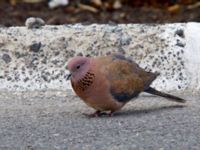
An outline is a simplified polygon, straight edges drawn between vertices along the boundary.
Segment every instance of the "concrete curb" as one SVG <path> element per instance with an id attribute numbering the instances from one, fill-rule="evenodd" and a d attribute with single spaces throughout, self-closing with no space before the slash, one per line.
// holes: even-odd
<path id="1" fill-rule="evenodd" d="M 178 90 L 183 91 L 187 90 L 191 91 L 198 92 L 200 88 L 200 34 L 200 23 L 179 23 L 175 24 L 155 25 L 134 24 L 108 25 L 99 25 L 95 24 L 89 25 L 85 25 L 77 24 L 73 25 L 51 26 L 44 26 L 39 29 L 28 29 L 25 27 L 0 28 L 0 90 L 16 91 L 39 90 L 45 90 L 49 89 L 58 90 L 66 90 L 66 88 L 70 88 L 70 84 L 64 77 L 67 72 L 65 69 L 68 59 L 78 54 L 95 56 L 98 55 L 103 55 L 109 52 L 118 52 L 123 53 L 127 56 L 131 56 L 140 66 L 148 70 L 160 72 L 161 74 L 153 84 L 158 89 L 166 91 Z"/>

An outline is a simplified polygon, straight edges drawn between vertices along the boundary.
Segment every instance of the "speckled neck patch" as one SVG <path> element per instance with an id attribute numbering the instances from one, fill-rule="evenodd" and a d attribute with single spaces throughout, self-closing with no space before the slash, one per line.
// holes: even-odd
<path id="1" fill-rule="evenodd" d="M 94 82 L 95 74 L 90 71 L 88 71 L 84 77 L 78 81 L 78 88 L 82 91 L 84 91 Z"/>

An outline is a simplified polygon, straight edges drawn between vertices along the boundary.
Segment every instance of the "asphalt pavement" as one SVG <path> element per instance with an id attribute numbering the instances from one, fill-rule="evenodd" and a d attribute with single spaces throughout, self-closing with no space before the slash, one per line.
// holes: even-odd
<path id="1" fill-rule="evenodd" d="M 0 150 L 85 150 L 105 150 L 109 149 L 118 150 L 141 150 L 145 149 L 148 150 L 200 150 L 200 95 L 196 95 L 192 93 L 173 93 L 187 99 L 187 104 L 180 104 L 158 97 L 143 95 L 127 104 L 122 110 L 118 112 L 112 117 L 89 118 L 83 115 L 83 113 L 92 113 L 94 110 L 88 107 L 71 91 L 67 90 L 66 92 L 57 91 L 29 92 L 0 92 Z"/>

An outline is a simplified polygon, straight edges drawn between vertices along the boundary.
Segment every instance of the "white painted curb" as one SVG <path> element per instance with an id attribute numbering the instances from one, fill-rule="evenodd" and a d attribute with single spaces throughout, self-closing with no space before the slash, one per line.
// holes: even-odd
<path id="1" fill-rule="evenodd" d="M 195 91 L 199 92 L 200 88 L 200 23 L 188 23 L 185 32 L 186 42 L 186 46 L 184 50 L 185 52 L 185 56 L 184 54 L 185 60 L 185 65 L 187 73 L 189 79 L 188 88 L 195 92 Z"/>
<path id="2" fill-rule="evenodd" d="M 161 74 L 153 84 L 158 89 L 165 91 L 171 91 L 175 90 L 179 91 L 183 91 L 187 90 L 191 91 L 198 92 L 200 88 L 200 23 L 178 23 L 176 24 L 154 25 L 137 24 L 119 25 L 98 25 L 94 24 L 85 26 L 80 24 L 57 26 L 45 26 L 40 29 L 28 29 L 25 27 L 0 28 L 0 90 L 16 91 L 39 90 L 65 90 L 70 87 L 70 83 L 63 77 L 68 73 L 65 69 L 68 60 L 79 53 L 86 55 L 88 54 L 92 56 L 100 55 L 104 55 L 108 52 L 119 52 L 123 53 L 127 56 L 131 56 L 140 66 L 148 70 L 160 72 Z"/>

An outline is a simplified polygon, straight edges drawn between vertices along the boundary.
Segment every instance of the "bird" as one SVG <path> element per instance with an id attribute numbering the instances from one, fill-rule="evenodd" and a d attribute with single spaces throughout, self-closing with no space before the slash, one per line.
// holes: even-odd
<path id="1" fill-rule="evenodd" d="M 106 114 L 112 117 L 115 112 L 120 110 L 123 106 L 133 99 L 137 98 L 141 92 L 145 92 L 151 94 L 163 97 L 169 100 L 185 104 L 186 100 L 176 96 L 159 91 L 152 87 L 151 86 L 152 82 L 156 79 L 159 73 L 155 72 L 151 72 L 147 71 L 139 66 L 135 61 L 130 58 L 125 57 L 123 54 L 108 54 L 110 55 L 92 57 L 76 56 L 71 59 L 66 66 L 70 73 L 68 74 L 67 79 L 71 81 L 72 88 L 79 97 L 90 107 L 94 108 L 96 111 L 91 114 L 86 115 L 93 117 L 98 117 Z"/>

